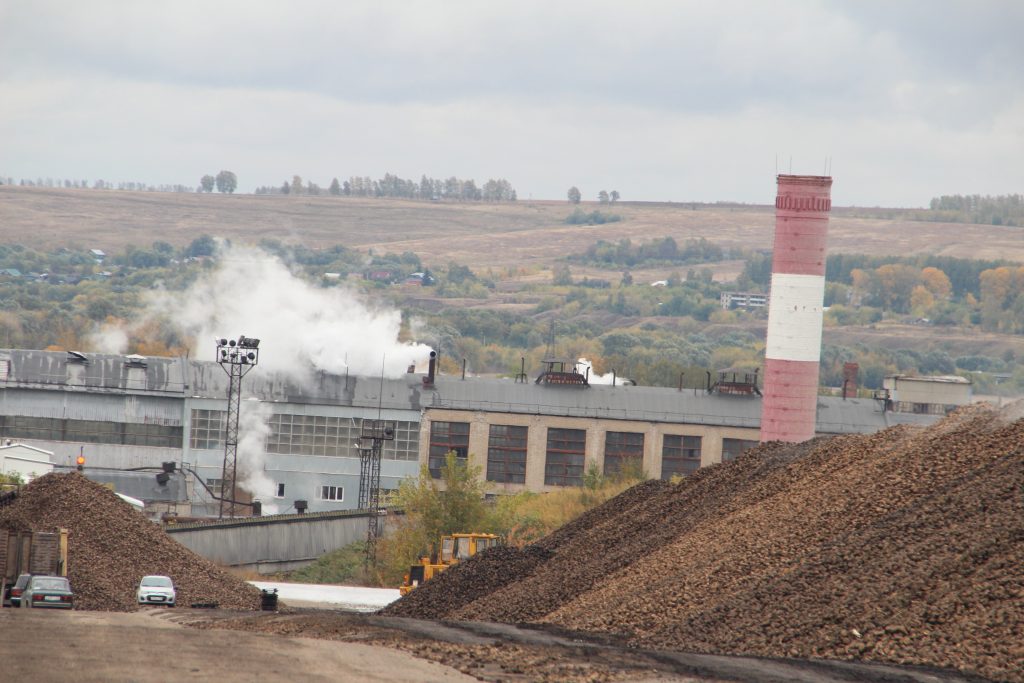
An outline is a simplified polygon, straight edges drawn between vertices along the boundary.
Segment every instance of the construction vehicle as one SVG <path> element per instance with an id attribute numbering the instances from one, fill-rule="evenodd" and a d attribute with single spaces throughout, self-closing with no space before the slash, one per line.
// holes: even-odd
<path id="1" fill-rule="evenodd" d="M 439 573 L 463 560 L 467 559 L 482 551 L 495 546 L 499 545 L 499 537 L 493 534 L 481 533 L 458 533 L 450 535 L 442 536 L 439 555 L 421 557 L 419 563 L 411 566 L 409 572 L 405 575 L 403 584 L 400 588 L 400 595 L 404 596 L 423 583 Z"/>

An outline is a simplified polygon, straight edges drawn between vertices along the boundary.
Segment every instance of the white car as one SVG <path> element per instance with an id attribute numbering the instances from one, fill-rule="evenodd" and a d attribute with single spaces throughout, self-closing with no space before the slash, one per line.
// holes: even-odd
<path id="1" fill-rule="evenodd" d="M 162 604 L 174 607 L 176 599 L 176 592 L 172 581 L 168 576 L 150 575 L 142 578 L 137 593 L 137 600 L 139 604 Z"/>

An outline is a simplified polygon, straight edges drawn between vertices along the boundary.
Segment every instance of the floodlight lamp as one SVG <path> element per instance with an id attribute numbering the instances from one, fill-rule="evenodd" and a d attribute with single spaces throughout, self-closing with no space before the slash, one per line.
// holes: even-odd
<path id="1" fill-rule="evenodd" d="M 228 343 L 230 347 L 235 347 L 237 343 L 236 340 L 233 339 L 228 342 Z"/>
<path id="2" fill-rule="evenodd" d="M 256 356 L 255 357 L 255 353 L 251 352 L 250 351 L 247 355 L 247 357 L 250 361 L 255 360 Z"/>
<path id="3" fill-rule="evenodd" d="M 219 345 L 223 346 L 227 345 L 228 342 L 226 338 L 221 338 L 219 341 Z"/>

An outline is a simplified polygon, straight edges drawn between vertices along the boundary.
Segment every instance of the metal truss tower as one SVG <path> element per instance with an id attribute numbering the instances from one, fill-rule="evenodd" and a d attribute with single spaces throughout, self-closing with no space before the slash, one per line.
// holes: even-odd
<path id="1" fill-rule="evenodd" d="M 219 518 L 235 516 L 237 485 L 237 456 L 242 378 L 258 363 L 259 345 L 260 340 L 240 335 L 238 339 L 226 339 L 222 338 L 217 340 L 217 360 L 228 375 L 229 379 L 227 402 L 228 406 L 225 427 L 225 447 L 221 483 Z"/>
<path id="2" fill-rule="evenodd" d="M 368 523 L 364 566 L 368 566 L 376 563 L 376 544 L 381 533 L 380 522 L 380 473 L 383 442 L 393 440 L 395 436 L 396 423 L 392 421 L 363 419 L 360 438 L 360 479 L 358 505 L 360 509 L 368 511 Z"/>

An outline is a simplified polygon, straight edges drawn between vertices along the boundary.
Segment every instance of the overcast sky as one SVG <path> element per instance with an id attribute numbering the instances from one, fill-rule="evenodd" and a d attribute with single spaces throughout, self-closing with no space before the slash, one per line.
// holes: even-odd
<path id="1" fill-rule="evenodd" d="M 509 180 L 523 199 L 564 199 L 569 186 L 578 185 L 586 200 L 616 188 L 624 200 L 773 202 L 775 171 L 821 175 L 830 156 L 835 204 L 921 206 L 940 193 L 1024 193 L 1024 1 L 912 0 L 685 2 L 678 0 L 491 2 L 483 0 L 262 2 L 258 0 L 208 2 L 0 0 L 0 175 L 196 185 L 201 175 L 233 170 L 243 193 L 299 175 L 326 187 L 333 177 L 397 175 Z"/>

